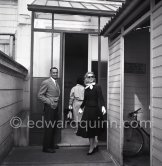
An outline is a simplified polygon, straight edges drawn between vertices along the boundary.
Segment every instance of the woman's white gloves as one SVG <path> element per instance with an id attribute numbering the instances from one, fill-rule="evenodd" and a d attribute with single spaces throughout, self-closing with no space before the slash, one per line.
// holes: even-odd
<path id="1" fill-rule="evenodd" d="M 83 111 L 80 107 L 78 112 L 81 114 L 83 113 Z"/>
<path id="2" fill-rule="evenodd" d="M 70 119 L 72 119 L 72 112 L 70 110 L 68 114 L 67 113 L 67 118 Z"/>
<path id="3" fill-rule="evenodd" d="M 106 110 L 104 106 L 102 106 L 102 111 L 103 115 L 106 114 Z M 81 113 L 79 114 L 83 113 L 83 111 L 80 107 L 78 112 Z"/>
<path id="4" fill-rule="evenodd" d="M 69 105 L 69 109 L 72 110 L 73 109 L 72 105 Z"/>
<path id="5" fill-rule="evenodd" d="M 102 106 L 102 111 L 103 115 L 106 114 L 106 110 L 104 106 Z"/>

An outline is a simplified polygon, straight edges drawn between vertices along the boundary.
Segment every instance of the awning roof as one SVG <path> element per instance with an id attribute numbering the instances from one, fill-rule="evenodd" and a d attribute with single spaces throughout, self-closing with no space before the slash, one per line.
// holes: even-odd
<path id="1" fill-rule="evenodd" d="M 115 13 L 125 0 L 84 0 L 35 0 L 32 4 L 28 5 L 28 10 L 32 11 L 41 12 L 51 13 L 70 14 L 82 15 L 97 16 L 101 16 L 110 17 L 115 14 Z"/>
<path id="2" fill-rule="evenodd" d="M 110 34 L 116 30 L 116 28 L 121 29 L 119 28 L 123 27 L 130 22 L 130 17 L 131 19 L 131 21 L 135 19 L 140 17 L 140 13 L 142 13 L 148 11 L 150 2 L 149 0 L 133 0 L 135 1 L 130 0 L 126 0 L 124 4 L 119 9 L 114 16 L 115 17 L 112 17 L 110 21 L 105 25 L 100 34 L 101 35 L 105 36 L 109 36 Z"/>

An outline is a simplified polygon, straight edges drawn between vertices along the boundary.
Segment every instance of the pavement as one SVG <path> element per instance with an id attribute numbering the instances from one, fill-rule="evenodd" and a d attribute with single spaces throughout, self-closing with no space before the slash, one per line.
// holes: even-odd
<path id="1" fill-rule="evenodd" d="M 88 149 L 88 147 L 61 147 L 55 151 L 57 152 L 55 153 L 46 153 L 42 152 L 42 148 L 40 147 L 33 146 L 29 146 L 27 147 L 17 147 L 13 148 L 2 164 L 2 166 L 52 166 L 100 166 L 115 166 L 106 149 L 106 147 L 99 147 L 99 151 L 91 155 L 87 155 Z"/>

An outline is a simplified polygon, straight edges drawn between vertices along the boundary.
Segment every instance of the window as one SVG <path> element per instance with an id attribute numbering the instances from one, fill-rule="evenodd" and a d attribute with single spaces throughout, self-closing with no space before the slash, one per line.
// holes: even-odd
<path id="1" fill-rule="evenodd" d="M 15 40 L 14 35 L 10 34 L 12 35 L 0 35 L 0 50 L 6 54 L 7 55 L 13 58 L 14 60 L 15 50 Z"/>

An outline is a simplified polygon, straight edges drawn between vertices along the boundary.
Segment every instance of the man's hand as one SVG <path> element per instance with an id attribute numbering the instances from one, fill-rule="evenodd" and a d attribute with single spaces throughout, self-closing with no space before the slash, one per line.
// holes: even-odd
<path id="1" fill-rule="evenodd" d="M 78 112 L 81 114 L 83 113 L 83 111 L 80 107 Z"/>
<path id="2" fill-rule="evenodd" d="M 57 107 L 57 105 L 55 104 L 51 104 L 51 108 L 54 109 L 58 108 Z"/>
<path id="3" fill-rule="evenodd" d="M 103 115 L 106 114 L 106 110 L 104 106 L 102 106 L 102 111 Z"/>

